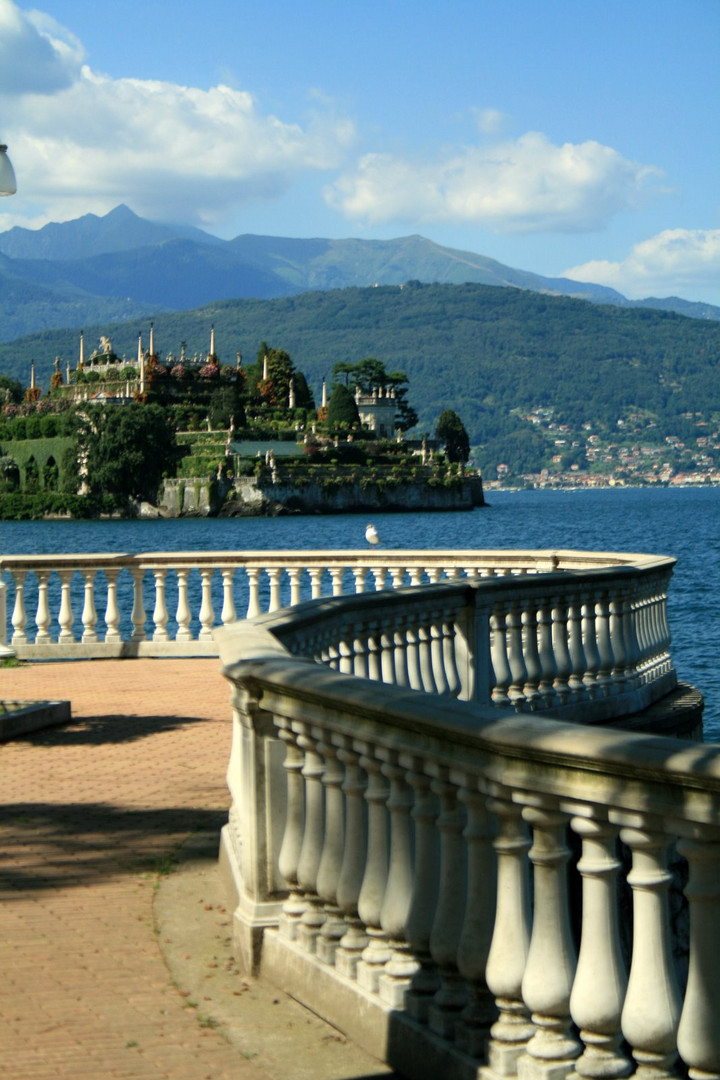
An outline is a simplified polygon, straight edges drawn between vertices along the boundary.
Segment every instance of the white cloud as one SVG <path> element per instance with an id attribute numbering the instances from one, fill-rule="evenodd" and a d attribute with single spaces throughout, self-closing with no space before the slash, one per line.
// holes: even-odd
<path id="1" fill-rule="evenodd" d="M 89 212 L 104 213 L 124 201 L 139 213 L 157 220 L 180 220 L 213 227 L 249 201 L 279 198 L 302 173 L 339 168 L 356 135 L 350 122 L 316 103 L 303 124 L 288 122 L 264 112 L 250 93 L 220 84 L 207 90 L 160 81 L 110 78 L 81 64 L 82 48 L 70 35 L 41 13 L 24 14 L 9 0 L 0 0 L 0 113 L 3 117 L 2 141 L 7 142 L 18 179 L 19 194 L 14 197 L 12 221 L 2 214 L 0 226 L 64 220 Z M 12 96 L 12 108 L 3 106 Z"/>
<path id="2" fill-rule="evenodd" d="M 485 109 L 474 108 L 471 111 L 474 116 L 478 129 L 482 134 L 491 135 L 497 135 L 505 128 L 510 119 L 508 115 L 494 108 L 483 108 Z"/>
<path id="3" fill-rule="evenodd" d="M 635 245 L 626 259 L 619 261 L 592 261 L 566 270 L 563 276 L 576 280 L 612 286 L 633 299 L 691 292 L 696 295 L 717 293 L 716 283 L 720 280 L 720 229 L 702 230 L 670 229 Z"/>
<path id="4" fill-rule="evenodd" d="M 0 93 L 15 97 L 27 93 L 50 94 L 69 86 L 77 77 L 83 57 L 83 48 L 74 36 L 48 16 L 40 12 L 21 12 L 11 0 L 0 0 Z"/>
<path id="5" fill-rule="evenodd" d="M 642 205 L 648 199 L 652 182 L 660 176 L 659 170 L 624 159 L 617 151 L 593 141 L 556 146 L 543 133 L 529 132 L 516 140 L 497 143 L 493 146 L 467 147 L 436 161 L 415 161 L 386 154 L 370 154 L 363 157 L 354 173 L 344 175 L 325 192 L 328 202 L 351 219 L 366 224 L 391 222 L 475 224 L 503 232 L 583 232 L 602 228 L 615 213 Z"/>

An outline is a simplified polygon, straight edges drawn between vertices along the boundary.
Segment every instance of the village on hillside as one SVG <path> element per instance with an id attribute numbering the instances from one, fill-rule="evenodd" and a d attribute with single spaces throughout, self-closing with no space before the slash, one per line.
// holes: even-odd
<path id="1" fill-rule="evenodd" d="M 578 428 L 560 421 L 553 407 L 539 407 L 522 414 L 522 419 L 543 437 L 546 446 L 535 469 L 517 469 L 506 463 L 499 463 L 495 477 L 485 476 L 485 489 L 513 486 L 548 488 L 628 486 L 657 486 L 720 485 L 720 416 L 713 421 L 700 412 L 688 412 L 682 415 L 680 434 L 665 435 L 652 414 L 634 410 L 617 418 L 613 427 L 585 422 Z"/>

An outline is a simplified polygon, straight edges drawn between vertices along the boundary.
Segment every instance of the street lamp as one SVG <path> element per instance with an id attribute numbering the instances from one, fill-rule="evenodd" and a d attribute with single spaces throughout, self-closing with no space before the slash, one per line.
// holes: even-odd
<path id="1" fill-rule="evenodd" d="M 7 155 L 7 146 L 4 144 L 0 144 L 0 196 L 12 195 L 16 193 L 17 189 L 15 174 L 11 162 Z"/>

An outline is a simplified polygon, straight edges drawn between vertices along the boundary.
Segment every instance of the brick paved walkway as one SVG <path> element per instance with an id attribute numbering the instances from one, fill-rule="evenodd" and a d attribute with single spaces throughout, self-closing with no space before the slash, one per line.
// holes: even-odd
<path id="1" fill-rule="evenodd" d="M 242 1058 L 214 1029 L 201 1027 L 198 1017 L 171 982 L 154 933 L 152 904 L 157 868 L 166 854 L 200 828 L 218 828 L 229 805 L 224 777 L 230 742 L 229 690 L 219 674 L 218 660 L 103 661 L 34 665 L 0 671 L 1 695 L 8 699 L 67 698 L 72 702 L 73 722 L 65 727 L 46 729 L 0 746 L 0 1078 L 15 1080 L 267 1080 L 268 1073 Z"/>

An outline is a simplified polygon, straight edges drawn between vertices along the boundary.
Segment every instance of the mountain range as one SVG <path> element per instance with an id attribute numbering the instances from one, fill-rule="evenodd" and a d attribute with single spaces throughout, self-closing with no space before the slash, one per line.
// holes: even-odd
<path id="1" fill-rule="evenodd" d="M 720 307 L 673 298 L 630 301 L 612 288 L 560 278 L 552 278 L 509 267 L 480 254 L 444 247 L 417 235 L 387 241 L 354 239 L 308 239 L 247 235 L 224 241 L 196 228 L 165 225 L 145 220 L 122 204 L 103 217 L 89 214 L 70 222 L 49 224 L 36 231 L 17 227 L 0 234 L 0 341 L 6 342 L 52 328 L 75 328 L 144 319 L 148 315 L 189 310 L 218 301 L 240 298 L 275 299 L 312 291 L 399 284 L 411 281 L 445 284 L 473 283 L 521 289 L 546 295 L 570 297 L 627 308 L 653 308 L 704 319 L 720 319 Z"/>

